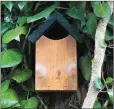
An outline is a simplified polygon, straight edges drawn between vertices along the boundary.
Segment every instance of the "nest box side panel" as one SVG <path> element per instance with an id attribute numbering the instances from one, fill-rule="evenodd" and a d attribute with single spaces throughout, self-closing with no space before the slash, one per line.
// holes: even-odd
<path id="1" fill-rule="evenodd" d="M 36 60 L 35 71 L 35 89 L 38 90 L 76 90 L 77 88 L 77 53 L 76 40 L 70 35 L 68 35 L 68 36 L 62 39 L 58 40 L 53 40 L 48 38 L 44 36 L 41 37 L 36 43 L 36 55 L 35 62 Z"/>

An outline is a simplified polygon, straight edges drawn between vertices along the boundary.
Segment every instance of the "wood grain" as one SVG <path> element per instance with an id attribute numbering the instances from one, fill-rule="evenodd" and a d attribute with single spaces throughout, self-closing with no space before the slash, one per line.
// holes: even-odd
<path id="1" fill-rule="evenodd" d="M 48 38 L 44 36 L 41 37 L 36 43 L 36 57 L 35 74 L 35 89 L 38 90 L 76 90 L 77 88 L 77 53 L 76 40 L 70 35 L 67 36 L 67 37 L 60 40 L 53 40 Z"/>

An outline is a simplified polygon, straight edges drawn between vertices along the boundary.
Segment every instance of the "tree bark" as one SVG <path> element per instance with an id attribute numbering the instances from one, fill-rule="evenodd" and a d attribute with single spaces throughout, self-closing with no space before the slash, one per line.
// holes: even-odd
<path id="1" fill-rule="evenodd" d="M 101 19 L 97 27 L 95 37 L 95 44 L 94 59 L 96 61 L 92 62 L 92 71 L 91 78 L 88 90 L 88 92 L 84 101 L 82 108 L 86 108 L 90 109 L 88 108 L 93 108 L 93 106 L 95 102 L 95 100 L 96 100 L 99 93 L 99 89 L 98 91 L 95 87 L 94 89 L 94 81 L 96 77 L 102 78 L 101 77 L 101 70 L 104 59 L 104 58 L 106 47 L 101 47 L 100 44 L 101 41 L 104 40 L 105 36 L 105 33 L 107 25 L 109 20 L 107 19 Z M 109 5 L 111 9 L 111 13 L 112 15 L 113 7 L 113 2 L 108 2 Z"/>

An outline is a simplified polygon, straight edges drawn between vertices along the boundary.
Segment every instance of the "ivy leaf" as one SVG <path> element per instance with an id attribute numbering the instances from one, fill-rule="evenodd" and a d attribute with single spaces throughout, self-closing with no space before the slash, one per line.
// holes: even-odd
<path id="1" fill-rule="evenodd" d="M 103 89 L 104 87 L 104 85 L 102 83 L 100 78 L 98 77 L 96 77 L 94 81 L 94 87 L 98 89 Z"/>
<path id="2" fill-rule="evenodd" d="M 16 37 L 18 32 L 16 33 L 15 34 L 14 29 L 13 29 L 11 30 L 10 30 L 4 34 L 4 36 L 2 38 L 2 42 L 4 43 L 8 43 Z M 6 38 L 11 37 L 9 40 Z"/>
<path id="3" fill-rule="evenodd" d="M 107 77 L 105 83 L 105 84 L 109 84 L 113 82 L 113 78 L 109 77 Z"/>
<path id="4" fill-rule="evenodd" d="M 89 80 L 91 76 L 91 60 L 89 56 L 87 55 L 80 57 L 79 63 L 79 67 L 83 76 L 86 80 Z"/>
<path id="5" fill-rule="evenodd" d="M 75 7 L 72 7 L 68 9 L 66 14 L 67 14 L 71 17 L 75 19 L 77 19 L 81 21 L 81 25 L 82 27 L 85 23 L 84 14 L 83 10 L 79 9 Z"/>
<path id="6" fill-rule="evenodd" d="M 100 41 L 100 45 L 102 48 L 106 48 L 107 46 L 106 42 L 104 41 L 106 40 L 102 40 Z"/>
<path id="7" fill-rule="evenodd" d="M 33 1 L 29 1 L 29 3 L 28 1 L 24 7 L 23 6 L 22 12 L 24 12 L 24 16 L 25 15 L 29 16 L 33 14 L 33 12 L 32 8 L 34 4 L 34 2 Z"/>
<path id="8" fill-rule="evenodd" d="M 23 89 L 27 91 L 29 90 L 30 91 L 35 91 L 34 86 L 35 88 L 34 80 L 35 79 L 31 78 L 25 83 L 26 86 L 27 87 Z"/>
<path id="9" fill-rule="evenodd" d="M 21 108 L 23 108 L 27 109 L 28 108 L 37 109 L 37 107 L 38 107 L 40 102 L 39 101 L 36 97 L 32 97 L 27 100 L 21 100 L 20 102 Z"/>
<path id="10" fill-rule="evenodd" d="M 113 40 L 114 38 L 114 36 L 105 36 L 105 40 L 108 41 Z"/>
<path id="11" fill-rule="evenodd" d="M 4 17 L 4 21 L 8 23 L 11 21 L 11 15 L 6 15 L 8 16 Z"/>
<path id="12" fill-rule="evenodd" d="M 94 13 L 95 13 L 97 17 L 106 18 L 108 18 L 109 19 L 111 14 L 111 10 L 109 4 L 105 2 L 106 3 L 99 3 L 94 6 Z"/>
<path id="13" fill-rule="evenodd" d="M 3 1 L 5 2 L 1 2 L 5 5 L 5 7 L 9 9 L 10 13 L 11 12 L 13 5 L 13 1 Z"/>
<path id="14" fill-rule="evenodd" d="M 25 26 L 19 26 L 14 29 L 10 30 L 3 35 L 2 40 L 3 43 L 8 43 L 13 40 L 17 37 L 22 34 L 26 35 L 27 33 L 27 27 Z"/>
<path id="15" fill-rule="evenodd" d="M 6 31 L 10 28 L 11 24 L 8 22 L 2 22 L 1 25 L 1 36 L 6 32 L 8 32 Z"/>
<path id="16" fill-rule="evenodd" d="M 20 37 L 18 35 L 15 39 L 15 40 L 20 41 Z"/>
<path id="17" fill-rule="evenodd" d="M 111 30 L 107 28 L 105 34 L 105 41 L 109 41 L 114 39 L 114 37 L 112 33 L 114 32 L 110 31 Z"/>
<path id="18" fill-rule="evenodd" d="M 75 7 L 78 9 L 82 10 L 84 13 L 86 6 L 86 1 L 81 2 L 79 1 L 75 2 L 77 1 L 71 1 L 70 0 L 69 5 L 70 8 Z"/>
<path id="19" fill-rule="evenodd" d="M 108 107 L 104 106 L 103 106 L 99 109 L 110 109 Z"/>
<path id="20" fill-rule="evenodd" d="M 101 3 L 100 1 L 91 1 L 91 4 L 94 10 L 95 5 Z"/>
<path id="21" fill-rule="evenodd" d="M 2 93 L 7 90 L 8 90 L 10 82 L 10 80 L 6 80 L 6 81 L 2 83 L 1 89 Z"/>
<path id="22" fill-rule="evenodd" d="M 7 48 L 7 44 L 3 43 L 1 46 L 2 50 L 6 50 Z"/>
<path id="23" fill-rule="evenodd" d="M 27 21 L 27 17 L 23 16 L 21 17 L 19 17 L 17 21 L 17 22 L 20 26 L 24 25 Z"/>
<path id="24" fill-rule="evenodd" d="M 34 109 L 38 107 L 39 103 L 39 101 L 36 97 L 32 97 L 28 99 L 26 103 L 25 108 L 34 108 Z"/>
<path id="25" fill-rule="evenodd" d="M 113 26 L 114 24 L 113 20 L 113 16 L 112 15 L 108 23 L 109 24 Z"/>
<path id="26" fill-rule="evenodd" d="M 112 30 L 113 28 L 114 23 L 113 20 L 113 13 L 108 23 L 108 28 L 109 26 Z"/>
<path id="27" fill-rule="evenodd" d="M 113 94 L 113 89 L 108 89 L 108 93 L 109 97 L 113 104 L 114 99 Z"/>
<path id="28" fill-rule="evenodd" d="M 18 101 L 17 103 L 10 107 L 12 108 L 21 106 Z"/>
<path id="29" fill-rule="evenodd" d="M 25 103 L 26 105 L 27 100 L 21 100 L 20 102 L 19 100 L 20 107 L 18 107 L 24 109 Z"/>
<path id="30" fill-rule="evenodd" d="M 29 79 L 32 75 L 32 71 L 30 69 L 26 69 L 22 70 L 18 69 L 16 71 L 12 72 L 11 77 L 10 78 L 15 80 L 16 82 L 20 83 L 24 82 Z"/>
<path id="31" fill-rule="evenodd" d="M 17 64 L 21 63 L 22 59 L 22 53 L 20 52 L 21 51 L 15 48 L 13 48 L 11 49 L 5 50 L 1 52 L 1 68 L 13 67 L 14 66 L 19 65 Z"/>
<path id="32" fill-rule="evenodd" d="M 93 108 L 94 109 L 94 108 L 97 109 L 101 108 L 101 104 L 97 99 L 94 104 Z"/>
<path id="33" fill-rule="evenodd" d="M 16 102 L 17 104 L 19 100 L 17 95 L 15 91 L 13 89 L 9 89 L 4 92 L 2 94 L 1 107 L 4 108 L 8 108 L 16 104 Z"/>
<path id="34" fill-rule="evenodd" d="M 39 20 L 43 18 L 47 18 L 55 9 L 56 8 L 56 4 L 53 5 L 49 7 L 37 14 L 33 16 L 28 17 L 27 19 L 27 23 L 29 23 L 33 22 L 37 20 Z"/>
<path id="35" fill-rule="evenodd" d="M 95 33 L 97 26 L 97 19 L 95 15 L 96 14 L 90 13 L 89 17 L 90 15 L 88 22 L 87 20 L 86 26 L 83 31 L 88 34 L 91 35 L 95 34 Z"/>
<path id="36" fill-rule="evenodd" d="M 23 9 L 27 2 L 28 1 L 19 1 L 18 6 L 20 9 L 21 11 Z"/>

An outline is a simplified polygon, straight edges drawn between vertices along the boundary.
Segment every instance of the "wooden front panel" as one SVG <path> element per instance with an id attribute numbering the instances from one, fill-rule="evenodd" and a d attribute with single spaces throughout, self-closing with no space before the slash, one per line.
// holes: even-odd
<path id="1" fill-rule="evenodd" d="M 54 40 L 46 38 L 48 37 L 42 36 L 36 43 L 36 56 L 35 73 L 35 89 L 38 90 L 76 90 L 77 88 L 77 61 L 76 40 L 70 35 L 66 36 L 68 37 L 58 40 Z"/>

